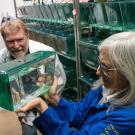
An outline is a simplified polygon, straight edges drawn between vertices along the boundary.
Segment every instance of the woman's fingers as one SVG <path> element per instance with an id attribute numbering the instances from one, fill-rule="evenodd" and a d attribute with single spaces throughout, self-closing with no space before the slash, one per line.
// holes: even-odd
<path id="1" fill-rule="evenodd" d="M 43 97 L 50 103 L 56 106 L 59 102 L 59 97 L 57 93 L 57 78 L 55 75 L 54 78 L 53 84 L 50 89 L 48 95 L 44 95 Z"/>
<path id="2" fill-rule="evenodd" d="M 28 112 L 26 111 L 30 110 L 34 108 L 38 108 L 37 109 L 40 113 L 44 111 L 44 110 L 48 108 L 47 104 L 40 98 L 35 98 L 37 99 L 33 99 L 33 100 L 29 102 L 24 106 L 18 110 L 16 111 L 19 112 Z"/>
<path id="3" fill-rule="evenodd" d="M 58 85 L 57 77 L 55 75 L 54 78 L 53 83 L 49 91 L 49 96 L 52 96 L 57 94 L 57 83 Z"/>
<path id="4" fill-rule="evenodd" d="M 40 75 L 38 78 L 38 82 L 45 82 L 46 78 L 46 76 Z"/>

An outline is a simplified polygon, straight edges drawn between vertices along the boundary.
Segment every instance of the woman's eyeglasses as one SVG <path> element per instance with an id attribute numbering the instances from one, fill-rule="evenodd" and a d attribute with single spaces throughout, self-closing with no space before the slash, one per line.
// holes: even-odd
<path id="1" fill-rule="evenodd" d="M 106 64 L 101 63 L 99 57 L 98 58 L 99 65 L 102 71 L 105 76 L 109 76 L 109 72 L 111 71 L 118 70 L 115 68 L 110 68 L 105 65 Z"/>

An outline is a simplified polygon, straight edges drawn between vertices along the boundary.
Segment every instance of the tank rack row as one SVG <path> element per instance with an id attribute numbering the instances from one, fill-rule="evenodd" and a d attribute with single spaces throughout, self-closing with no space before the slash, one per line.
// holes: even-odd
<path id="1" fill-rule="evenodd" d="M 102 3 L 96 2 L 91 2 L 79 3 L 80 9 L 80 21 L 81 25 L 90 25 L 94 27 L 108 28 L 110 29 L 117 30 L 121 30 L 134 29 L 135 25 L 135 16 L 134 11 L 135 5 L 135 1 L 120 1 L 118 2 L 100 2 Z M 56 4 L 52 4 L 44 5 L 46 4 L 27 5 L 19 7 L 18 6 L 19 15 L 24 18 L 27 19 L 32 19 L 45 22 L 49 22 L 56 23 L 69 24 L 73 25 L 73 13 L 72 15 L 73 8 L 73 4 L 71 3 L 54 3 Z"/>

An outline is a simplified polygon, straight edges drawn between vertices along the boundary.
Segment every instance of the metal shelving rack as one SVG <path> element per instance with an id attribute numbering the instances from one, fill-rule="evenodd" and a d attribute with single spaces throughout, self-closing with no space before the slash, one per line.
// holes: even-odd
<path id="1" fill-rule="evenodd" d="M 21 17 L 23 21 L 27 23 L 30 29 L 31 37 L 32 38 L 49 45 L 53 47 L 58 53 L 62 61 L 63 65 L 67 68 L 69 63 L 70 66 L 73 65 L 75 82 L 75 88 L 73 85 L 72 87 L 77 93 L 77 99 L 81 98 L 85 90 L 85 87 L 91 87 L 94 81 L 98 79 L 96 75 L 96 69 L 98 66 L 97 55 L 98 57 L 98 46 L 103 39 L 114 33 L 121 31 L 134 30 L 135 28 L 135 15 L 134 13 L 135 1 L 131 0 L 130 1 L 122 0 L 111 0 L 113 1 L 102 0 L 102 2 L 88 2 L 88 0 L 54 0 L 50 2 L 46 0 L 38 0 L 33 3 L 30 1 L 25 1 L 23 5 L 18 7 L 17 8 L 19 12 L 22 16 Z M 69 61 L 64 63 L 64 60 Z M 16 0 L 16 6 L 18 1 Z M 68 73 L 69 71 L 72 69 L 68 69 Z M 71 76 L 70 80 L 74 76 Z M 32 34 L 34 31 L 35 35 Z M 68 38 L 68 34 L 70 35 Z M 73 39 L 69 37 L 73 37 Z M 65 49 L 64 51 L 61 49 Z"/>
<path id="2" fill-rule="evenodd" d="M 78 9 L 78 13 L 76 17 L 74 17 L 75 25 L 75 36 L 76 36 L 75 40 L 76 46 L 76 64 L 79 65 L 77 69 L 77 73 L 79 96 L 80 98 L 83 94 L 83 89 L 80 84 L 82 82 L 90 87 L 93 82 L 99 78 L 96 75 L 96 70 L 98 66 L 98 62 L 97 58 L 98 54 L 98 46 L 101 42 L 103 40 L 107 37 L 114 33 L 116 33 L 122 31 L 130 31 L 130 30 L 134 31 L 135 29 L 135 13 L 134 15 L 135 1 L 133 0 L 111 0 L 113 1 L 107 0 L 94 0 L 97 2 L 88 2 L 80 0 L 74 0 L 74 4 L 77 11 Z M 83 29 L 85 28 L 89 31 L 88 33 L 84 35 Z"/>
<path id="3" fill-rule="evenodd" d="M 78 95 L 78 99 L 82 98 L 81 97 L 81 90 L 79 78 L 81 74 L 80 70 L 81 72 L 80 61 L 80 49 L 79 45 L 80 35 L 80 20 L 79 22 L 80 18 L 79 20 L 80 16 L 79 1 L 80 0 L 73 0 L 73 8 L 74 22 L 74 29 L 75 43 L 75 47 L 76 61 L 76 71 L 77 85 Z"/>

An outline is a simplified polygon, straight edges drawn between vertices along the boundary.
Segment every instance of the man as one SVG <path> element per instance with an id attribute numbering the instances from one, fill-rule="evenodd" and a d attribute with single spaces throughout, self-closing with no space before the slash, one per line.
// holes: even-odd
<path id="1" fill-rule="evenodd" d="M 54 51 L 54 49 L 48 46 L 36 41 L 29 40 L 29 33 L 27 28 L 23 22 L 19 19 L 15 19 L 13 20 L 7 21 L 2 24 L 1 29 L 1 33 L 6 45 L 6 48 L 5 48 L 0 51 L 0 63 L 4 63 L 14 59 L 22 57 L 28 54 L 33 53 L 37 51 Z M 59 60 L 58 56 L 56 54 L 55 67 L 55 76 L 57 76 L 58 80 L 58 89 L 57 93 L 60 95 L 62 92 L 66 82 L 66 76 L 62 65 Z M 24 125 L 23 126 L 27 127 L 23 129 L 24 135 L 36 135 L 35 131 L 33 132 L 31 128 L 32 124 L 32 120 L 28 120 L 24 122 L 27 124 L 22 124 Z M 28 117 L 31 119 L 33 115 L 30 112 L 30 115 Z M 25 129 L 28 128 L 29 130 Z M 30 126 L 28 126 L 29 124 Z"/>

